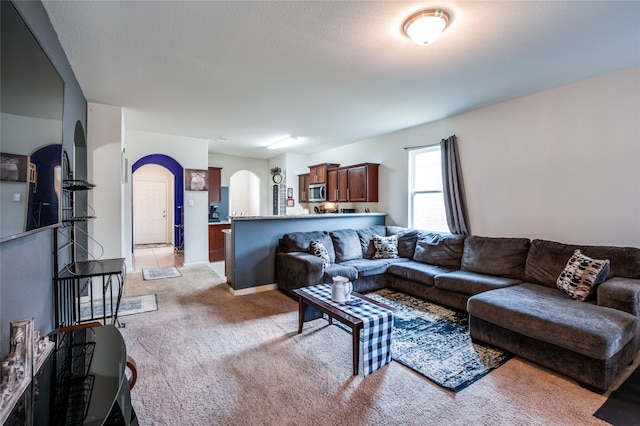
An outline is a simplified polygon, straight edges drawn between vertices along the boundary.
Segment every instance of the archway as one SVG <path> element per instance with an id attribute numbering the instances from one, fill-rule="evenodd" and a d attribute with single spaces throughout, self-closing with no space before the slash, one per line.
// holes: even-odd
<path id="1" fill-rule="evenodd" d="M 256 174 L 247 170 L 239 170 L 231 176 L 229 190 L 229 208 L 230 212 L 240 215 L 256 216 L 260 215 L 260 180 Z"/>
<path id="2" fill-rule="evenodd" d="M 132 165 L 132 174 L 141 167 L 145 165 L 154 164 L 164 167 L 172 173 L 174 177 L 173 216 L 174 218 L 174 242 L 176 249 L 183 250 L 184 246 L 183 234 L 184 218 L 183 220 L 184 196 L 184 169 L 176 160 L 171 157 L 161 154 L 152 154 L 141 158 Z M 132 252 L 133 250 L 133 229 L 132 231 Z"/>

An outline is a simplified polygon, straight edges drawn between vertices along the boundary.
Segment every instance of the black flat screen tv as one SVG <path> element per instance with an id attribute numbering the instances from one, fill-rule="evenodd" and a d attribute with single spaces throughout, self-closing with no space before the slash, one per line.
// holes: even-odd
<path id="1" fill-rule="evenodd" d="M 62 145 L 64 82 L 34 35 L 12 2 L 1 1 L 1 47 L 0 76 L 1 82 L 0 113 L 0 242 L 6 242 L 33 232 L 60 225 L 60 205 L 62 181 Z"/>

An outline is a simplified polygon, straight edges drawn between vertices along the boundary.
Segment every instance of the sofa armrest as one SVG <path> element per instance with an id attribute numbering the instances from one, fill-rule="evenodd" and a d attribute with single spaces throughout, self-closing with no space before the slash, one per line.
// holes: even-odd
<path id="1" fill-rule="evenodd" d="M 321 258 L 305 252 L 290 252 L 286 253 L 276 253 L 276 278 L 279 289 L 291 290 L 297 288 L 313 285 L 321 282 L 323 274 L 323 261 Z"/>
<path id="2" fill-rule="evenodd" d="M 624 311 L 640 317 L 640 279 L 633 279 L 618 277 L 607 280 L 598 286 L 597 293 L 597 305 L 609 307 Z"/>

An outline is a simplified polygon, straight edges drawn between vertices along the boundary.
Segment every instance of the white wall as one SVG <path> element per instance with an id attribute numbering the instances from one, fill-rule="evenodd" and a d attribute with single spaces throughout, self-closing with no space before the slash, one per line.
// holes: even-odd
<path id="1" fill-rule="evenodd" d="M 634 68 L 476 110 L 449 118 L 362 141 L 343 147 L 310 156 L 311 163 L 338 162 L 344 165 L 361 162 L 381 162 L 379 211 L 388 212 L 387 224 L 407 225 L 408 154 L 404 147 L 436 143 L 453 134 L 457 135 L 473 234 L 489 236 L 519 236 L 582 244 L 640 245 L 640 68 Z"/>
<path id="2" fill-rule="evenodd" d="M 260 215 L 271 215 L 270 195 L 271 181 L 269 170 L 269 161 L 265 159 L 261 159 L 245 157 L 231 156 L 227 155 L 208 153 L 208 165 L 211 167 L 218 167 L 222 168 L 221 175 L 221 186 L 230 186 L 230 179 L 237 171 L 246 170 L 255 174 L 258 178 L 260 182 Z M 233 211 L 230 207 L 229 214 Z"/>
<path id="3" fill-rule="evenodd" d="M 125 139 L 126 155 L 129 160 L 129 168 L 142 157 L 153 154 L 162 154 L 174 158 L 183 168 L 198 169 L 208 169 L 208 140 L 180 136 L 130 130 L 125 130 Z M 184 191 L 184 261 L 185 265 L 201 263 L 208 263 L 208 193 L 204 191 Z M 124 213 L 123 236 L 129 248 L 132 244 L 131 235 L 132 230 L 131 199 L 131 179 L 124 190 L 123 205 Z M 125 253 L 128 263 L 131 258 L 131 253 Z M 188 205 L 191 199 L 194 205 Z M 181 188 L 175 188 L 177 192 Z"/>
<path id="4" fill-rule="evenodd" d="M 309 207 L 306 205 L 301 205 L 299 202 L 299 196 L 298 175 L 301 174 L 309 173 L 309 167 L 312 163 L 308 163 L 308 156 L 291 154 L 284 155 L 284 164 L 283 169 L 285 173 L 285 177 L 286 187 L 293 189 L 294 207 L 286 207 L 287 214 L 301 214 Z"/>
<path id="5" fill-rule="evenodd" d="M 89 249 L 93 256 L 106 259 L 123 257 L 121 235 L 113 230 L 118 230 L 122 228 L 120 205 L 122 187 L 121 178 L 122 108 L 92 103 L 88 103 L 87 118 L 87 159 L 88 181 L 93 183 L 97 186 L 85 194 L 77 193 L 76 197 L 87 196 L 89 208 L 95 210 L 96 219 L 88 221 L 88 230 L 89 234 L 95 242 L 90 239 Z"/>

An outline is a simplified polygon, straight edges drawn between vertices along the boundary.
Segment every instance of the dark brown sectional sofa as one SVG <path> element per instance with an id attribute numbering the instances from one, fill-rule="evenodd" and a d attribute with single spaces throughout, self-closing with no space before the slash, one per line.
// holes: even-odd
<path id="1" fill-rule="evenodd" d="M 390 226 L 377 226 L 365 229 L 289 233 L 280 238 L 276 262 L 276 277 L 279 288 L 290 295 L 292 289 L 322 283 L 330 283 L 335 275 L 347 276 L 353 283 L 355 291 L 363 293 L 387 287 L 468 312 L 470 334 L 473 339 L 491 344 L 560 372 L 595 390 L 605 391 L 625 366 L 631 363 L 640 347 L 640 249 L 628 247 L 580 246 L 528 238 L 495 238 L 475 236 L 449 235 Z M 583 302 L 574 300 L 556 287 L 556 281 L 575 249 L 594 259 L 609 259 L 610 267 L 605 281 L 598 285 L 595 300 Z M 389 236 L 396 235 L 398 239 L 398 259 L 374 259 L 373 235 Z M 321 258 L 308 252 L 312 240 L 321 241 L 326 248 L 330 259 L 330 264 L 326 269 Z"/>

